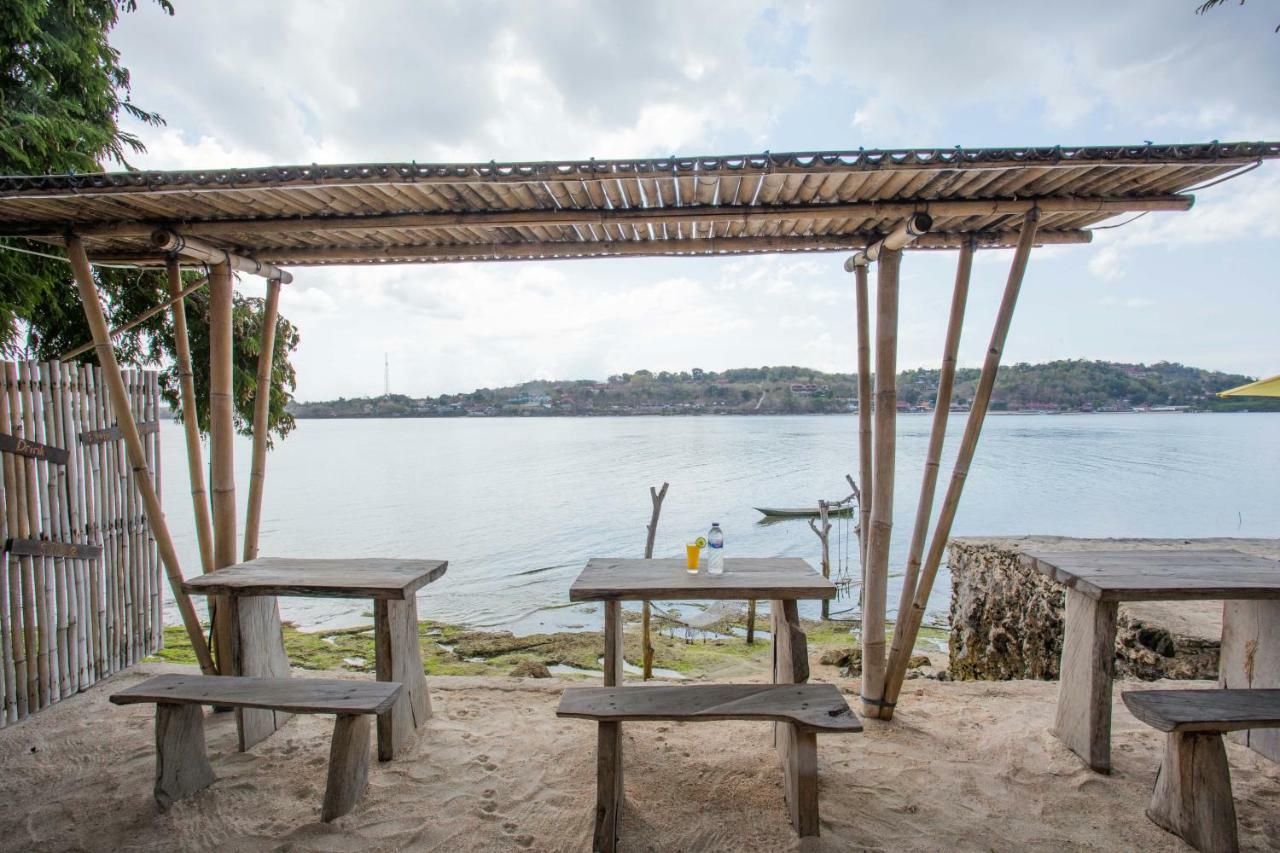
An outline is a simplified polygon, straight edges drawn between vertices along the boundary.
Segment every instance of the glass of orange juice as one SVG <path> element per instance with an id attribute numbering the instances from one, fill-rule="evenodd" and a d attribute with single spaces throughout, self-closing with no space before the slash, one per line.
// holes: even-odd
<path id="1" fill-rule="evenodd" d="M 697 574 L 699 567 L 699 562 L 701 547 L 695 543 L 688 543 L 686 546 L 686 571 L 691 574 Z"/>

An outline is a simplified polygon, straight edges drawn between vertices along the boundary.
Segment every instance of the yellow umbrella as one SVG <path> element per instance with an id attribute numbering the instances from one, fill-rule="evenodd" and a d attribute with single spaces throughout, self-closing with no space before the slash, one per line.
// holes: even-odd
<path id="1" fill-rule="evenodd" d="M 1218 393 L 1218 397 L 1239 396 L 1280 397 L 1280 375 L 1272 377 L 1226 390 Z"/>

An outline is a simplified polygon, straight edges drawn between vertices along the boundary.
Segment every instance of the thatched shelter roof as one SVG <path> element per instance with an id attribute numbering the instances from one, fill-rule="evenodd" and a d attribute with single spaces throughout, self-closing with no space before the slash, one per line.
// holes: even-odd
<path id="1" fill-rule="evenodd" d="M 276 265 L 512 260 L 638 255 L 715 255 L 800 251 L 847 251 L 874 242 L 912 212 L 926 211 L 934 227 L 911 248 L 951 248 L 973 237 L 982 245 L 1013 245 L 1022 215 L 1031 206 L 1039 207 L 1039 243 L 1089 242 L 1090 227 L 1121 214 L 1189 208 L 1193 200 L 1186 192 L 1266 159 L 1280 157 L 1280 143 L 1215 143 L 1118 147 L 871 150 L 650 159 L 515 163 L 310 165 L 199 171 L 146 171 L 62 176 L 0 177 L 0 234 L 61 240 L 71 230 L 81 235 L 94 260 L 162 263 L 161 248 L 174 246 L 158 229 Z"/>

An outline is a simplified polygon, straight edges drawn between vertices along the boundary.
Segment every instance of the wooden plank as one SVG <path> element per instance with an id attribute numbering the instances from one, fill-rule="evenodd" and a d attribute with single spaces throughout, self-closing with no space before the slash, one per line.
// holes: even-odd
<path id="1" fill-rule="evenodd" d="M 122 440 L 123 434 L 119 425 L 106 428 L 82 431 L 79 435 L 79 440 L 84 444 L 97 444 Z M 138 422 L 138 435 L 145 435 L 158 432 L 160 426 L 158 421 Z"/>
<path id="2" fill-rule="evenodd" d="M 4 550 L 12 554 L 27 556 L 36 556 L 75 559 L 98 559 L 102 554 L 101 546 L 83 544 L 56 542 L 48 540 L 10 538 L 6 541 Z"/>
<path id="3" fill-rule="evenodd" d="M 1229 768 L 1222 738 L 1217 734 L 1172 731 L 1168 736 L 1166 749 L 1147 813 L 1154 823 L 1181 837 L 1195 849 L 1209 853 L 1233 853 L 1238 850 L 1236 818 L 1230 783 Z"/>
<path id="4" fill-rule="evenodd" d="M 1280 728 L 1280 689 L 1188 689 L 1184 690 L 1158 690 L 1126 691 L 1121 695 L 1124 703 L 1136 718 L 1161 731 L 1222 732 L 1253 728 Z"/>
<path id="5" fill-rule="evenodd" d="M 8 453 L 26 458 L 45 461 L 59 465 L 66 465 L 69 460 L 69 454 L 67 450 L 27 439 L 7 433 L 0 433 L 0 452 Z"/>
<path id="6" fill-rule="evenodd" d="M 401 690 L 399 684 L 368 680 L 317 678 L 280 679 L 227 676 L 209 677 L 166 674 L 153 677 L 142 683 L 111 695 L 108 700 L 117 705 L 158 703 L 197 705 L 223 705 L 231 707 L 272 709 L 301 714 L 382 714 L 391 708 Z"/>
<path id="7" fill-rule="evenodd" d="M 232 595 L 230 599 L 231 618 L 232 674 L 236 676 L 288 679 L 291 673 L 289 662 L 283 643 L 282 628 L 276 599 L 272 597 Z M 240 707 L 236 711 L 241 751 L 246 751 L 272 734 L 286 722 L 288 716 L 284 711 Z"/>
<path id="8" fill-rule="evenodd" d="M 411 745 L 413 734 L 433 715 L 422 663 L 415 598 L 411 597 L 406 601 L 377 599 L 374 603 L 375 633 L 375 667 L 377 679 L 381 682 L 402 684 L 401 693 L 390 713 L 378 717 L 378 751 L 380 760 L 387 761 L 399 756 Z"/>
<path id="9" fill-rule="evenodd" d="M 700 684 L 696 685 L 565 688 L 557 712 L 557 716 L 612 721 L 663 721 L 700 722 L 726 720 L 752 720 L 785 722 L 823 732 L 857 732 L 862 730 L 861 722 L 834 685 L 816 683 L 768 685 L 729 684 Z"/>
<path id="10" fill-rule="evenodd" d="M 351 811 L 367 786 L 371 723 L 368 715 L 341 714 L 336 717 L 330 752 L 326 787 L 322 804 L 321 821 L 329 822 Z"/>
<path id="11" fill-rule="evenodd" d="M 162 811 L 167 810 L 173 803 L 209 786 L 215 779 L 207 757 L 202 708 L 197 705 L 158 702 L 156 708 L 156 769 L 154 789 L 155 800 Z"/>
<path id="12" fill-rule="evenodd" d="M 1021 556 L 1022 564 L 1090 597 L 1111 601 L 1237 599 L 1280 599 L 1280 562 L 1231 550 L 1187 550 L 1076 551 L 1026 551 Z"/>
<path id="13" fill-rule="evenodd" d="M 800 558 L 726 558 L 724 574 L 716 576 L 703 571 L 691 576 L 685 569 L 685 561 L 683 557 L 655 559 L 591 558 L 570 589 L 571 601 L 670 599 L 688 600 L 809 599 L 829 599 L 836 597 L 836 587 Z"/>
<path id="14" fill-rule="evenodd" d="M 1098 601 L 1072 588 L 1066 591 L 1066 622 L 1059 691 L 1054 732 L 1059 739 L 1097 772 L 1109 772 L 1112 684 L 1114 672 L 1115 646 L 1118 605 L 1113 601 Z"/>
<path id="15" fill-rule="evenodd" d="M 374 558 L 319 559 L 272 558 L 268 557 L 237 564 L 188 580 L 184 586 L 188 592 L 201 594 L 278 595 L 314 597 L 362 598 L 409 600 L 415 591 L 445 575 L 448 563 L 442 560 L 401 560 Z"/>
<path id="16" fill-rule="evenodd" d="M 614 853 L 617 848 L 623 792 L 623 746 L 620 722 L 601 720 L 598 725 L 597 748 L 597 796 L 594 825 L 592 850 L 598 853 Z"/>
<path id="17" fill-rule="evenodd" d="M 1280 601 L 1228 601 L 1224 604 L 1223 627 L 1219 673 L 1219 686 L 1226 689 L 1241 688 L 1253 689 L 1280 688 Z M 1240 731 L 1231 735 L 1231 739 L 1243 743 L 1274 762 L 1280 762 L 1280 729 Z"/>

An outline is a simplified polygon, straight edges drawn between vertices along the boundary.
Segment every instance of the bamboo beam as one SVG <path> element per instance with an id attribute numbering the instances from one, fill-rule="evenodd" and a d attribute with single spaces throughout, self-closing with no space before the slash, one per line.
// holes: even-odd
<path id="1" fill-rule="evenodd" d="M 176 355 L 176 369 L 179 380 L 194 519 L 203 574 L 213 570 L 212 530 L 202 454 L 192 362 L 186 317 L 184 298 L 188 291 L 182 288 L 181 273 L 177 256 L 170 256 L 166 263 L 169 291 L 175 298 L 171 299 Z M 202 286 L 209 281 L 206 276 L 200 282 Z"/>
<path id="2" fill-rule="evenodd" d="M 144 450 L 136 422 L 130 415 L 130 403 L 122 375 L 111 344 L 108 330 L 91 269 L 80 238 L 72 235 L 66 238 L 66 247 L 87 320 L 95 339 L 95 349 L 109 393 L 138 489 L 144 504 L 148 522 L 156 539 L 172 592 L 186 631 L 202 671 L 206 674 L 214 673 L 213 662 L 190 598 L 182 588 L 183 576 L 177 555 L 157 493 L 146 464 Z"/>
<path id="3" fill-rule="evenodd" d="M 213 533 L 213 565 L 215 570 L 234 564 L 236 560 L 236 514 L 235 501 L 232 336 L 233 294 L 230 265 L 223 263 L 210 266 L 209 321 L 210 450 Z M 233 670 L 230 604 L 226 596 L 218 596 L 216 602 L 215 632 L 220 674 L 231 675 Z"/>
<path id="4" fill-rule="evenodd" d="M 913 645 L 905 645 L 903 627 L 907 622 L 910 605 L 914 598 L 926 538 L 931 519 L 957 364 L 957 354 L 967 302 L 974 252 L 973 247 L 963 247 L 959 254 L 948 325 L 945 339 L 933 420 L 904 578 L 899 608 L 888 659 L 885 695 L 897 697 L 905 671 L 905 662 L 913 650 Z"/>
<path id="5" fill-rule="evenodd" d="M 273 361 L 281 282 L 277 279 L 268 279 L 262 326 L 260 334 L 260 347 L 256 380 L 252 457 L 243 551 L 243 560 L 248 561 L 257 558 L 266 462 Z"/>
<path id="6" fill-rule="evenodd" d="M 152 245 L 159 251 L 168 254 L 180 254 L 210 264 L 224 264 L 237 271 L 279 280 L 287 284 L 293 280 L 290 274 L 268 263 L 264 263 L 207 243 L 197 239 L 180 235 L 170 230 L 161 228 L 153 231 L 150 236 Z"/>
<path id="7" fill-rule="evenodd" d="M 915 242 L 929 231 L 933 223 L 932 216 L 923 212 L 915 212 L 910 215 L 889 234 L 847 259 L 844 266 L 847 271 L 852 271 L 857 266 L 877 261 L 883 251 L 900 251 L 908 245 Z"/>
<path id="8" fill-rule="evenodd" d="M 875 392 L 873 493 L 868 531 L 868 557 L 865 571 L 861 640 L 863 669 L 861 691 L 863 716 L 879 719 L 884 685 L 885 653 L 885 621 L 889 547 L 892 533 L 897 405 L 896 373 L 899 279 L 902 249 L 889 249 L 880 253 L 877 271 Z"/>
<path id="9" fill-rule="evenodd" d="M 200 288 L 207 284 L 207 278 L 201 278 L 188 287 L 175 292 L 170 287 L 170 298 L 163 302 L 149 309 L 125 324 L 116 327 L 110 330 L 109 334 L 111 338 L 117 337 L 142 323 L 164 310 L 172 306 Z M 62 361 L 69 361 L 91 350 L 95 345 L 93 341 L 89 341 L 84 344 L 63 354 L 58 358 Z"/>
<path id="10" fill-rule="evenodd" d="M 854 270 L 856 285 L 859 428 L 859 482 L 860 489 L 858 530 L 859 534 L 860 566 L 863 574 L 858 599 L 863 600 L 865 588 L 865 569 L 867 562 L 867 544 L 869 537 L 869 510 L 873 497 L 872 401 L 868 269 L 866 265 L 857 265 Z"/>
<path id="11" fill-rule="evenodd" d="M 913 202 L 879 201 L 823 203 L 796 205 L 740 205 L 613 209 L 556 209 L 448 212 L 236 218 L 184 223 L 180 226 L 182 237 L 226 237 L 250 232 L 278 234 L 363 230 L 474 227 L 491 228 L 565 226 L 645 225 L 673 221 L 679 222 L 761 224 L 799 218 L 839 218 L 900 219 L 921 211 L 938 218 L 1019 215 L 1038 204 L 1043 213 L 1117 214 L 1134 212 L 1187 211 L 1194 203 L 1194 196 L 1175 194 L 1140 197 L 1055 197 L 1039 199 L 940 200 Z M 85 237 L 121 238 L 150 236 L 157 230 L 169 227 L 162 221 L 139 221 L 135 220 L 83 225 L 78 231 Z M 1 226 L 9 236 L 54 235 L 64 232 L 65 222 L 39 222 L 17 228 Z"/>
<path id="12" fill-rule="evenodd" d="M 1038 214 L 1033 209 L 1023 217 L 1023 237 L 1013 258 L 1005 290 L 999 307 L 979 381 L 959 449 L 955 465 L 922 569 L 905 625 L 898 627 L 902 632 L 904 647 L 913 648 L 948 539 L 992 394 L 1009 329 L 1031 250 L 1034 244 Z M 890 719 L 898 693 L 886 693 L 884 698 Z M 892 681 L 900 687 L 903 678 L 896 672 Z M 897 664 L 904 667 L 908 655 L 902 655 Z"/>

